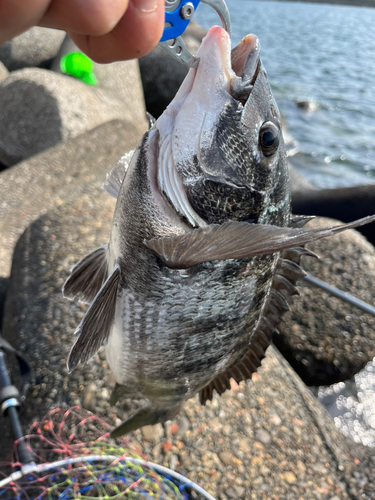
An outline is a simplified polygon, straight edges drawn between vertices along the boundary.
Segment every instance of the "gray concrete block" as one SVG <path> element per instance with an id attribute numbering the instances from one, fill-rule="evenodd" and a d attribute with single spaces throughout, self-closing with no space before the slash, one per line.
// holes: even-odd
<path id="1" fill-rule="evenodd" d="M 286 314 L 278 328 L 279 333 L 274 336 L 274 342 L 304 381 L 309 385 L 328 385 L 349 379 L 362 369 L 375 355 L 375 318 L 359 309 L 302 280 L 300 284 L 300 296 L 294 297 L 291 311 Z M 348 230 L 343 233 L 306 245 L 310 249 L 321 258 L 302 257 L 301 266 L 312 275 L 372 305 L 375 294 L 375 249 L 357 230 Z M 307 228 L 318 228 L 337 225 L 339 221 L 320 217 L 308 223 Z"/>
<path id="2" fill-rule="evenodd" d="M 86 131 L 94 128 L 101 124 L 117 118 L 131 121 L 139 132 L 145 130 L 146 122 L 143 116 L 143 126 L 140 117 L 144 112 L 143 101 L 139 96 L 139 89 L 136 81 L 131 84 L 132 74 L 126 82 L 128 86 L 129 102 L 121 101 L 114 93 L 91 87 L 76 79 L 39 68 L 29 68 L 11 73 L 7 79 L 0 83 L 0 163 L 9 166 L 13 165 L 42 151 L 53 146 L 61 141 L 69 141 Z M 130 96 L 135 99 L 130 105 Z"/>
<path id="3" fill-rule="evenodd" d="M 123 154 L 136 146 L 142 136 L 134 125 L 120 121 L 112 121 L 69 141 L 60 143 L 53 148 L 0 173 L 0 277 L 9 277 L 13 249 L 17 240 L 29 224 L 51 208 L 58 206 L 68 200 L 76 200 L 85 193 L 89 193 L 94 196 L 101 192 L 101 185 L 105 180 L 105 175 Z"/>
<path id="4" fill-rule="evenodd" d="M 51 59 L 55 57 L 59 50 L 65 35 L 64 31 L 41 27 L 34 27 L 0 46 L 0 61 L 7 67 L 9 71 L 13 71 L 27 67 L 40 66 L 44 66 L 49 63 Z"/>

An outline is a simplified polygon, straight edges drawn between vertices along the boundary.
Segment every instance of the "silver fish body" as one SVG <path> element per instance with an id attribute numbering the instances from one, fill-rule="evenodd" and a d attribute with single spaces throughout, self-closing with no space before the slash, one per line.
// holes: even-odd
<path id="1" fill-rule="evenodd" d="M 68 370 L 73 370 L 79 361 L 87 362 L 104 343 L 108 362 L 118 382 L 112 400 L 124 394 L 134 398 L 147 398 L 150 403 L 113 432 L 117 436 L 146 424 L 152 424 L 174 417 L 185 400 L 200 392 L 202 403 L 211 398 L 214 389 L 220 394 L 229 387 L 230 378 L 240 381 L 249 378 L 259 365 L 270 342 L 273 330 L 288 307 L 290 296 L 298 292 L 294 284 L 304 274 L 298 264 L 306 243 L 352 226 L 308 232 L 301 228 L 303 220 L 290 219 L 289 184 L 285 150 L 280 129 L 280 116 L 259 57 L 259 41 L 250 34 L 231 53 L 229 37 L 223 29 L 215 27 L 210 30 L 197 55 L 200 59 L 198 69 L 191 69 L 173 102 L 145 135 L 132 157 L 126 172 L 116 169 L 110 175 L 107 189 L 117 200 L 109 245 L 95 250 L 76 265 L 64 286 L 64 296 L 92 303 L 77 330 L 78 337 L 68 358 Z"/>

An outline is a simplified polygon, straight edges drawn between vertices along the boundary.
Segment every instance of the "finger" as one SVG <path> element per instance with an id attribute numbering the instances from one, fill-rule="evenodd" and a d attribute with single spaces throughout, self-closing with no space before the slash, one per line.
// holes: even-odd
<path id="1" fill-rule="evenodd" d="M 38 23 L 43 16 L 51 0 L 0 0 L 0 45 L 30 28 Z"/>
<path id="2" fill-rule="evenodd" d="M 99 36 L 109 33 L 118 23 L 123 16 L 128 6 L 129 0 L 52 0 L 39 25 L 60 29 L 77 34 Z"/>
<path id="3" fill-rule="evenodd" d="M 97 62 L 104 63 L 141 57 L 152 50 L 160 40 L 164 26 L 164 0 L 130 0 L 128 8 L 125 14 L 119 22 L 111 32 L 102 36 L 86 36 L 69 33 L 71 37 L 78 47 L 92 59 Z"/>

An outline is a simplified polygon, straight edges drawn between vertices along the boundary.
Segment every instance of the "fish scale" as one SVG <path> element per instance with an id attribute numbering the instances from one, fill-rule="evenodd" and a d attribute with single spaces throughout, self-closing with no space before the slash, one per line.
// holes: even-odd
<path id="1" fill-rule="evenodd" d="M 286 155 L 280 127 L 281 120 L 260 57 L 260 44 L 252 34 L 231 51 L 228 33 L 215 26 L 204 39 L 197 55 L 200 59 L 198 67 L 191 69 L 172 103 L 144 136 L 131 158 L 127 170 L 115 167 L 108 177 L 107 192 L 117 198 L 109 244 L 93 251 L 75 266 L 63 289 L 65 297 L 92 303 L 76 330 L 77 337 L 68 358 L 68 371 L 72 370 L 81 362 L 85 363 L 105 344 L 108 363 L 117 380 L 111 399 L 112 405 L 122 396 L 148 399 L 148 404 L 113 431 L 112 436 L 116 437 L 145 425 L 152 425 L 175 417 L 185 400 L 199 392 L 201 404 L 228 389 L 232 378 L 238 382 L 249 379 L 259 366 L 272 339 L 272 335 L 297 290 L 296 283 L 304 274 L 299 265 L 300 255 L 310 255 L 303 247 L 306 243 L 375 220 L 375 216 L 332 228 L 306 230 L 302 227 L 308 218 L 291 217 Z M 233 58 L 236 74 L 230 65 Z"/>
<path id="2" fill-rule="evenodd" d="M 191 370 L 192 361 L 197 372 L 195 350 L 204 348 L 204 355 L 200 355 L 199 369 L 196 374 L 197 382 L 191 385 L 191 391 L 196 392 L 201 384 L 200 379 L 203 373 L 210 378 L 215 373 L 215 363 L 219 363 L 224 354 L 233 349 L 237 340 L 231 333 L 231 327 L 238 332 L 245 331 L 256 285 L 256 278 L 249 268 L 237 282 L 231 278 L 233 267 L 244 267 L 242 263 L 234 262 L 233 264 L 223 263 L 219 266 L 210 266 L 201 273 L 194 272 L 192 276 L 182 278 L 179 287 L 179 297 L 174 297 L 175 284 L 171 279 L 168 284 L 164 279 L 159 283 L 154 283 L 152 287 L 164 289 L 164 300 L 152 301 L 153 290 L 151 286 L 149 295 L 134 297 L 124 291 L 125 303 L 121 310 L 128 311 L 119 330 L 124 331 L 123 337 L 121 359 L 125 358 L 128 353 L 132 352 L 132 359 L 126 363 L 127 369 L 117 381 L 122 384 L 130 384 L 139 379 L 140 375 L 153 379 L 160 374 L 160 360 L 155 355 L 158 351 L 162 353 L 166 367 L 164 375 L 166 379 L 173 378 L 176 370 L 182 380 Z M 149 304 L 149 310 L 154 309 L 152 335 L 145 340 L 140 337 L 140 324 L 137 319 L 137 310 L 142 313 L 144 325 L 142 335 L 146 335 L 146 310 L 145 303 Z M 219 346 L 212 343 L 212 338 L 221 342 Z M 145 391 L 140 397 L 153 397 Z M 183 351 L 185 355 L 178 358 L 178 353 Z M 184 382 L 180 392 L 185 392 Z M 185 336 L 180 335 L 181 331 L 187 332 Z M 128 375 L 133 373 L 134 381 Z M 114 363 L 111 356 L 109 362 Z M 153 355 L 150 359 L 150 350 Z"/>

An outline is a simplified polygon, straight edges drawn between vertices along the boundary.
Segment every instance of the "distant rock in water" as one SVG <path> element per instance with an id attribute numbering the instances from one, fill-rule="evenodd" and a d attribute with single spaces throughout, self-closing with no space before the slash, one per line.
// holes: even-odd
<path id="1" fill-rule="evenodd" d="M 308 112 L 313 112 L 319 109 L 320 107 L 319 103 L 316 102 L 312 100 L 296 100 L 296 105 L 301 109 Z"/>
<path id="2" fill-rule="evenodd" d="M 327 385 L 349 379 L 363 368 L 375 355 L 375 317 L 365 313 L 353 306 L 301 280 L 300 285 L 300 296 L 294 298 L 292 310 L 284 316 L 284 320 L 278 328 L 279 333 L 274 336 L 274 342 L 307 385 Z M 318 255 L 320 259 L 302 258 L 302 267 L 314 276 L 372 305 L 375 294 L 375 249 L 354 229 L 306 246 Z M 322 218 L 318 218 L 308 223 L 307 228 L 316 228 L 331 225 L 336 225 L 338 221 Z"/>

